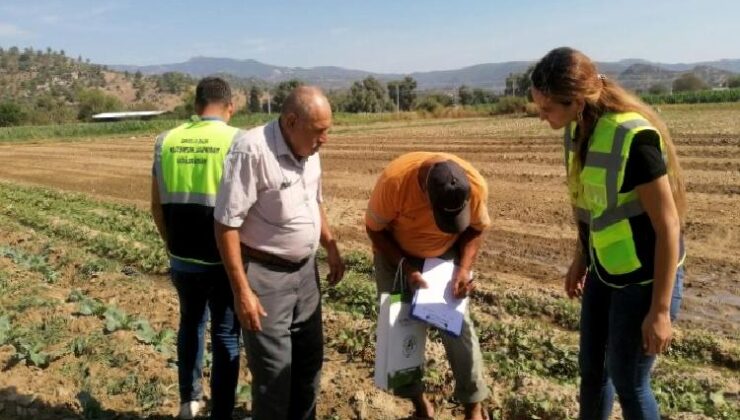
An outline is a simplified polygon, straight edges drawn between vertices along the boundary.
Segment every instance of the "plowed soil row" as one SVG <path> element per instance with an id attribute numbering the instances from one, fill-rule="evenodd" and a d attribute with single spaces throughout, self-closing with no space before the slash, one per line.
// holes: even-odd
<path id="1" fill-rule="evenodd" d="M 511 282 L 510 287 L 525 288 L 535 283 L 557 288 L 569 262 L 574 235 L 564 182 L 560 133 L 552 131 L 535 119 L 496 117 L 497 118 L 379 123 L 362 126 L 338 127 L 321 153 L 324 176 L 324 191 L 330 216 L 345 249 L 369 250 L 363 228 L 364 208 L 377 175 L 388 162 L 402 153 L 419 150 L 451 152 L 471 161 L 488 180 L 490 189 L 489 206 L 494 225 L 488 235 L 478 270 L 493 282 L 509 282 L 507 272 L 528 280 Z M 740 212 L 740 124 L 732 111 L 710 108 L 690 113 L 680 108 L 664 111 L 681 156 L 688 188 L 689 215 L 685 231 L 689 253 L 684 312 L 684 322 L 703 324 L 736 336 L 740 318 L 740 228 L 737 222 Z M 0 178 L 26 183 L 40 184 L 147 205 L 150 188 L 152 138 L 124 139 L 0 146 Z"/>

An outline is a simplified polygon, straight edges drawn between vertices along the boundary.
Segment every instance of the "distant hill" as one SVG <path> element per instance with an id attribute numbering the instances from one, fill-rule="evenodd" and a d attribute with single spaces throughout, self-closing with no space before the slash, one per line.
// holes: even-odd
<path id="1" fill-rule="evenodd" d="M 12 47 L 6 48 L 0 47 L 0 126 L 30 124 L 51 124 L 87 120 L 95 113 L 109 111 L 140 110 L 172 110 L 183 104 L 183 97 L 191 91 L 196 81 L 192 77 L 179 73 L 172 73 L 160 75 L 145 75 L 135 72 L 123 72 L 111 70 L 107 66 L 91 63 L 81 57 L 74 58 L 66 56 L 64 51 Z M 235 101 L 239 107 L 246 103 L 245 95 L 241 89 L 236 89 Z M 233 81 L 238 88 L 241 79 Z"/>
<path id="2" fill-rule="evenodd" d="M 505 86 L 507 77 L 512 73 L 524 73 L 530 65 L 534 64 L 534 62 L 522 61 L 514 61 L 512 62 L 479 64 L 455 70 L 423 72 L 416 72 L 409 75 L 416 80 L 420 89 L 447 89 L 451 88 L 455 89 L 463 84 L 471 87 L 492 89 L 497 90 L 503 90 Z"/>
<path id="3" fill-rule="evenodd" d="M 365 78 L 373 73 L 365 71 L 346 69 L 339 67 L 328 66 L 311 68 L 293 67 L 284 67 L 265 64 L 252 59 L 242 60 L 223 58 L 195 57 L 187 61 L 180 63 L 146 66 L 113 65 L 109 67 L 119 71 L 140 72 L 146 75 L 162 74 L 166 72 L 180 72 L 196 77 L 202 77 L 214 74 L 222 73 L 245 79 L 258 79 L 272 83 L 293 79 L 298 79 L 328 87 L 346 87 L 353 81 Z"/>
<path id="4" fill-rule="evenodd" d="M 0 47 L 0 102 L 5 116 L 0 125 L 19 124 L 49 124 L 87 119 L 95 112 L 130 110 L 173 110 L 181 116 L 191 111 L 184 105 L 192 103 L 191 95 L 197 79 L 207 75 L 216 74 L 226 78 L 233 87 L 237 109 L 245 107 L 247 90 L 254 86 L 262 88 L 292 79 L 297 79 L 331 89 L 346 89 L 354 82 L 372 76 L 384 82 L 410 76 L 416 80 L 418 92 L 438 91 L 455 92 L 462 85 L 502 93 L 509 75 L 525 73 L 534 61 L 516 61 L 480 64 L 456 69 L 405 74 L 381 73 L 331 66 L 305 68 L 270 65 L 254 60 L 238 60 L 227 58 L 195 57 L 185 62 L 152 66 L 109 66 L 93 63 L 80 57 L 67 57 L 63 51 L 13 47 L 7 48 Z M 740 58 L 698 63 L 662 64 L 640 59 L 626 59 L 615 62 L 597 62 L 600 71 L 619 81 L 629 89 L 647 91 L 656 86 L 668 90 L 675 79 L 687 72 L 694 73 L 711 87 L 723 86 L 730 77 L 740 72 Z M 345 92 L 334 92 L 338 101 L 345 96 Z"/>
<path id="5" fill-rule="evenodd" d="M 664 86 L 667 90 L 673 81 L 679 74 L 680 72 L 668 70 L 658 65 L 643 63 L 636 63 L 631 65 L 618 74 L 617 78 L 622 85 L 628 88 L 638 90 L 648 90 L 651 86 L 658 85 Z"/>
<path id="6" fill-rule="evenodd" d="M 150 109 L 155 108 L 170 109 L 181 102 L 180 97 L 194 82 L 190 77 L 182 76 L 176 80 L 158 75 L 145 76 L 141 74 L 114 71 L 103 65 L 95 64 L 80 57 L 75 58 L 67 57 L 63 51 L 23 49 L 13 47 L 6 49 L 0 48 L 0 100 L 28 104 L 35 108 L 67 105 L 74 106 L 81 92 L 89 90 L 96 90 L 116 98 L 124 104 L 132 108 L 142 107 Z"/>
<path id="7" fill-rule="evenodd" d="M 722 59 L 722 60 L 699 62 L 695 63 L 662 64 L 659 65 L 668 70 L 684 72 L 692 69 L 696 67 L 710 67 L 734 73 L 740 73 L 740 59 Z"/>
<path id="8" fill-rule="evenodd" d="M 167 72 L 179 72 L 199 77 L 217 73 L 226 73 L 239 78 L 257 79 L 272 83 L 293 79 L 298 79 L 328 88 L 347 88 L 352 82 L 371 76 L 385 81 L 402 78 L 405 74 L 378 73 L 332 66 L 306 68 L 302 67 L 288 67 L 265 64 L 255 60 L 238 60 L 226 58 L 196 57 L 184 62 L 149 66 L 112 65 L 108 67 L 121 71 L 140 72 L 148 75 L 161 74 Z M 623 82 L 626 87 L 633 89 L 645 89 L 652 83 L 660 82 L 669 83 L 682 72 L 693 71 L 711 85 L 720 85 L 731 73 L 740 73 L 740 59 L 725 60 L 688 64 L 673 64 L 655 63 L 640 59 L 626 59 L 615 62 L 603 62 L 597 63 L 601 71 Z M 522 73 L 535 61 L 512 61 L 510 62 L 479 64 L 458 69 L 423 72 L 415 72 L 407 74 L 417 80 L 419 90 L 446 90 L 455 89 L 463 84 L 473 87 L 504 90 L 506 77 L 513 73 Z"/>

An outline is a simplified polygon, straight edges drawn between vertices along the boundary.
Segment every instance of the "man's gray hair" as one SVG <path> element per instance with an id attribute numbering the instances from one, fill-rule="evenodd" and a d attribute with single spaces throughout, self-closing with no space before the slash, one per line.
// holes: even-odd
<path id="1" fill-rule="evenodd" d="M 322 90 L 315 86 L 299 86 L 292 91 L 286 98 L 282 106 L 281 114 L 285 116 L 290 113 L 293 113 L 300 117 L 309 116 L 314 108 L 320 105 L 324 102 L 328 105 L 328 100 Z"/>

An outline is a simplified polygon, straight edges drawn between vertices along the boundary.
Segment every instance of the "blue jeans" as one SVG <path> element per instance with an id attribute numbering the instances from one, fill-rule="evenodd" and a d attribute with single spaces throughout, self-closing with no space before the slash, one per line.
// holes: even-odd
<path id="1" fill-rule="evenodd" d="M 171 270 L 171 277 L 178 294 L 180 305 L 180 321 L 177 342 L 179 392 L 181 403 L 200 399 L 203 393 L 201 383 L 204 347 L 204 336 L 209 313 L 211 317 L 211 336 L 213 359 L 211 381 L 212 419 L 231 419 L 235 401 L 235 395 L 239 371 L 239 343 L 240 327 L 233 308 L 234 300 L 229 281 L 224 269 L 195 273 Z"/>
<path id="2" fill-rule="evenodd" d="M 608 419 L 612 408 L 615 391 L 618 396 L 625 420 L 639 419 L 660 420 L 659 410 L 650 385 L 650 376 L 655 357 L 646 355 L 642 347 L 642 323 L 650 308 L 652 296 L 652 284 L 628 286 L 620 289 L 607 286 L 596 277 L 589 275 L 586 282 L 581 309 L 579 366 L 581 379 L 580 390 L 580 418 L 585 420 Z M 677 272 L 672 297 L 670 315 L 673 321 L 677 316 L 682 296 L 684 270 L 681 266 Z"/>

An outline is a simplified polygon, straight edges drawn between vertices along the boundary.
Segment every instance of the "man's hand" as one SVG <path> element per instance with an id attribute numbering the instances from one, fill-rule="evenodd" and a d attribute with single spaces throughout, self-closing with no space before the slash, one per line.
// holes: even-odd
<path id="1" fill-rule="evenodd" d="M 584 264 L 579 258 L 575 258 L 569 268 L 565 278 L 564 288 L 568 297 L 571 298 L 579 298 L 582 296 L 587 274 L 587 270 Z"/>
<path id="2" fill-rule="evenodd" d="M 475 284 L 472 280 L 470 270 L 456 265 L 453 274 L 453 293 L 456 298 L 461 299 L 469 295 L 475 288 Z"/>
<path id="3" fill-rule="evenodd" d="M 331 287 L 332 286 L 336 285 L 343 277 L 345 270 L 345 265 L 335 241 L 331 241 L 326 247 L 327 255 L 327 260 L 329 268 L 329 273 L 327 276 L 327 281 Z"/>
<path id="4" fill-rule="evenodd" d="M 653 355 L 662 353 L 666 351 L 671 342 L 672 332 L 672 328 L 669 311 L 656 311 L 650 310 L 643 322 L 642 326 L 643 348 L 648 355 Z"/>
<path id="5" fill-rule="evenodd" d="M 262 330 L 260 317 L 265 317 L 267 314 L 259 301 L 258 296 L 252 291 L 251 290 L 234 295 L 234 308 L 241 325 L 243 329 L 254 331 L 260 331 Z"/>
<path id="6" fill-rule="evenodd" d="M 402 264 L 402 268 L 406 276 L 406 282 L 410 290 L 415 290 L 420 288 L 425 289 L 429 287 L 426 282 L 423 278 L 420 271 L 416 268 L 404 261 L 400 264 Z"/>

